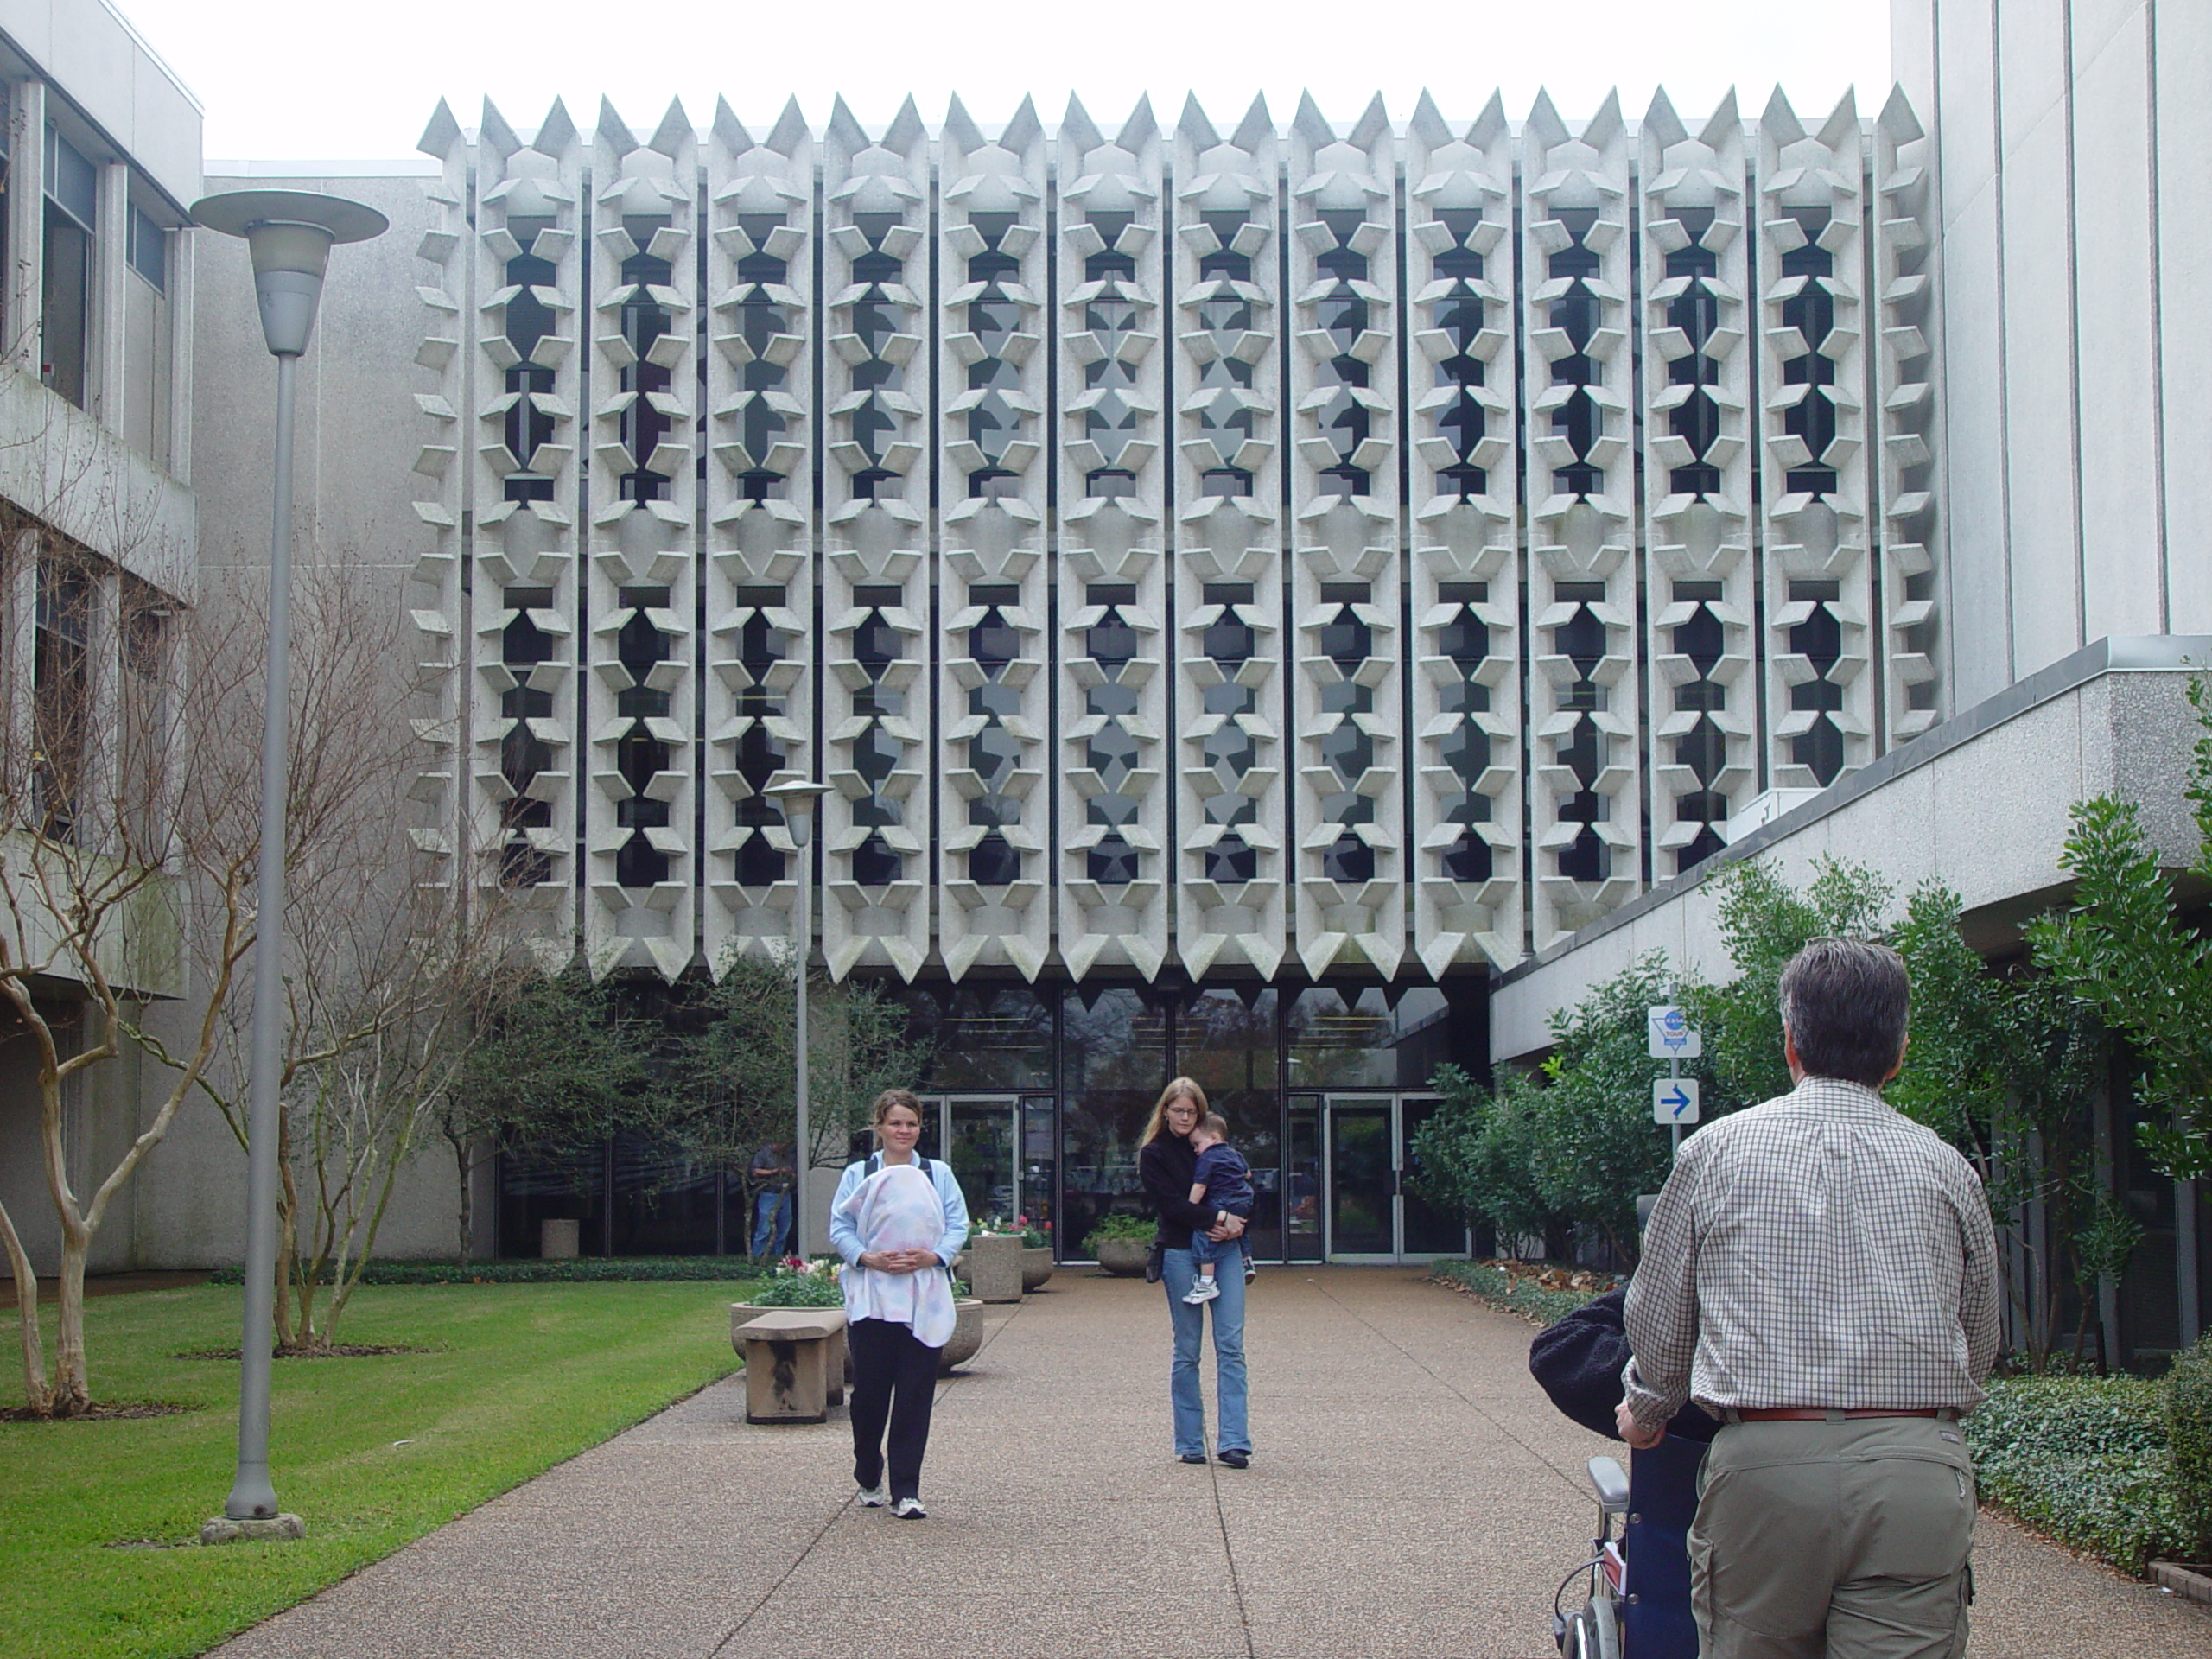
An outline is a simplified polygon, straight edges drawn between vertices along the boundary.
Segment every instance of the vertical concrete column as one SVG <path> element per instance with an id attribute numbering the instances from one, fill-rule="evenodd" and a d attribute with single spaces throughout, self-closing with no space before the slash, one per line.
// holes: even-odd
<path id="1" fill-rule="evenodd" d="M 195 341 L 194 321 L 196 232 L 184 226 L 172 233 L 168 274 L 169 331 L 163 348 L 169 353 L 169 435 L 167 471 L 188 487 L 191 481 Z"/>
<path id="2" fill-rule="evenodd" d="M 126 332 L 124 315 L 128 263 L 129 167 L 122 162 L 103 164 L 99 175 L 92 270 L 91 277 L 88 355 L 92 367 L 88 400 L 89 411 L 110 430 L 119 434 L 124 430 L 127 402 Z"/>
<path id="3" fill-rule="evenodd" d="M 43 249 L 45 87 L 40 81 L 17 81 L 13 89 L 17 126 L 13 137 L 6 207 L 10 257 L 4 305 L 0 322 L 8 358 L 35 376 L 40 365 L 41 280 Z"/>

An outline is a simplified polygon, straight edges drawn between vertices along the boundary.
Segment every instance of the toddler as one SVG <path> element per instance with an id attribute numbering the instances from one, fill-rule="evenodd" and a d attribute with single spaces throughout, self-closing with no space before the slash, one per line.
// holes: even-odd
<path id="1" fill-rule="evenodd" d="M 1226 1142 L 1228 1123 L 1219 1113 L 1208 1113 L 1191 1135 L 1191 1143 L 1198 1153 L 1195 1178 L 1188 1197 L 1192 1203 L 1249 1219 L 1255 1205 L 1248 1161 Z M 1191 1249 L 1199 1275 L 1182 1300 L 1196 1306 L 1214 1299 L 1221 1294 L 1215 1280 L 1217 1261 L 1242 1255 L 1248 1283 L 1256 1274 L 1243 1238 L 1217 1243 L 1202 1230 L 1193 1229 Z"/>

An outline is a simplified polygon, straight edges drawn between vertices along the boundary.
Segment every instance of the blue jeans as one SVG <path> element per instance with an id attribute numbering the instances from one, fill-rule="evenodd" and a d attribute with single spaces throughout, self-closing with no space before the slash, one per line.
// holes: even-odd
<path id="1" fill-rule="evenodd" d="M 1220 1262 L 1242 1258 L 1244 1248 L 1243 1238 L 1217 1243 L 1205 1234 L 1193 1230 L 1192 1250 L 1194 1263 Z"/>
<path id="2" fill-rule="evenodd" d="M 756 1261 L 765 1257 L 772 1244 L 779 1256 L 787 1249 L 792 1212 L 792 1194 L 788 1192 L 762 1191 L 756 1195 L 755 1208 L 756 1219 L 750 1253 Z"/>
<path id="3" fill-rule="evenodd" d="M 1202 1454 L 1206 1451 L 1205 1411 L 1200 1380 L 1200 1351 L 1205 1324 L 1210 1309 L 1212 1321 L 1217 1387 L 1217 1450 L 1252 1450 L 1247 1419 L 1247 1372 L 1243 1345 L 1245 1287 L 1241 1272 L 1218 1274 L 1219 1296 L 1198 1306 L 1183 1302 L 1197 1275 L 1192 1251 L 1171 1249 L 1163 1253 L 1163 1280 L 1174 1332 L 1170 1384 L 1174 1447 L 1177 1455 Z"/>

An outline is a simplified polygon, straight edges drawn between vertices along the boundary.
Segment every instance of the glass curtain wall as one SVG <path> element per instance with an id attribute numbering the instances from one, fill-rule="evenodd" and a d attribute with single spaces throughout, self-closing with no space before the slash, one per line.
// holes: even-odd
<path id="1" fill-rule="evenodd" d="M 1463 988 L 1223 985 L 1175 988 L 1125 985 L 924 984 L 894 988 L 926 1058 L 911 1086 L 931 1104 L 947 1103 L 952 1144 L 944 1144 L 937 1109 L 926 1112 L 921 1151 L 953 1162 L 978 1216 L 1014 1206 L 1049 1234 L 1058 1260 L 1089 1260 L 1083 1241 L 1104 1215 L 1144 1211 L 1135 1164 L 1143 1127 L 1167 1077 L 1192 1075 L 1230 1124 L 1231 1141 L 1251 1164 L 1257 1201 L 1249 1235 L 1259 1261 L 1319 1262 L 1328 1247 L 1327 1152 L 1333 1116 L 1396 1102 L 1395 1143 L 1373 1148 L 1377 1169 L 1410 1168 L 1410 1137 L 1436 1103 L 1426 1091 L 1437 1065 L 1450 1060 L 1479 1071 L 1486 1043 L 1483 985 L 1471 980 Z M 691 1166 L 666 1148 L 629 1139 L 564 1152 L 506 1155 L 501 1161 L 496 1246 L 502 1255 L 534 1256 L 542 1220 L 575 1217 L 586 1254 L 742 1254 L 749 1240 L 742 1170 Z M 1465 1234 L 1407 1190 L 1398 1208 L 1404 1253 L 1423 1255 L 1462 1249 Z M 864 1156 L 873 1141 L 861 1135 L 851 1155 Z"/>

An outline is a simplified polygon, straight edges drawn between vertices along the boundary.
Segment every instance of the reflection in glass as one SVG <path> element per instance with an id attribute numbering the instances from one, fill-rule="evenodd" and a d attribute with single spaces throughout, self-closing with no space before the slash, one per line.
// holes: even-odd
<path id="1" fill-rule="evenodd" d="M 525 1153 L 508 1150 L 500 1158 L 497 1254 L 503 1257 L 535 1257 L 540 1254 L 542 1222 L 553 1219 L 578 1219 L 580 1246 L 585 1255 L 604 1253 L 605 1146 L 598 1141 L 582 1147 Z"/>
<path id="2" fill-rule="evenodd" d="M 1417 1133 L 1444 1103 L 1438 1097 L 1407 1097 L 1400 1102 L 1402 1164 L 1406 1178 L 1402 1186 L 1403 1235 L 1402 1251 L 1410 1256 L 1461 1253 L 1466 1249 L 1468 1242 L 1464 1223 L 1435 1209 L 1419 1193 L 1415 1179 L 1421 1169 L 1412 1150 Z"/>
<path id="3" fill-rule="evenodd" d="M 717 1169 L 673 1149 L 626 1135 L 616 1139 L 613 1244 L 615 1255 L 706 1255 L 716 1253 L 716 1211 L 720 1198 Z"/>
<path id="4" fill-rule="evenodd" d="M 1063 1006 L 1066 1095 L 1062 1128 L 1063 1252 L 1083 1259 L 1082 1241 L 1101 1217 L 1111 1211 L 1138 1215 L 1147 1209 L 1137 1182 L 1138 1139 L 1167 1075 L 1166 1012 L 1154 995 L 1135 988 L 1074 988 L 1066 995 Z"/>
<path id="5" fill-rule="evenodd" d="M 1319 1262 L 1323 1258 L 1321 1211 L 1320 1096 L 1296 1094 L 1290 1097 L 1284 1219 L 1287 1261 Z"/>
<path id="6" fill-rule="evenodd" d="M 1329 1108 L 1330 1224 L 1328 1247 L 1331 1256 L 1395 1254 L 1392 1198 L 1395 1187 L 1390 1128 L 1391 1111 L 1388 1102 L 1369 1105 L 1332 1101 Z"/>
<path id="7" fill-rule="evenodd" d="M 955 1097 L 950 1101 L 947 1114 L 950 1131 L 947 1159 L 974 1219 L 998 1217 L 1009 1220 L 1020 1211 L 1014 1166 L 1016 1103 L 1011 1099 Z"/>
<path id="8" fill-rule="evenodd" d="M 1287 1039 L 1290 1083 L 1294 1084 L 1332 1087 L 1427 1088 L 1437 1066 L 1453 1058 L 1450 1001 L 1443 989 L 1411 986 L 1394 992 L 1378 985 L 1362 988 L 1324 986 L 1296 993 L 1289 1007 Z"/>
<path id="9" fill-rule="evenodd" d="M 909 1039 L 931 1051 L 931 1059 L 918 1087 L 931 1090 L 1035 1089 L 1052 1086 L 1056 991 L 1048 988 L 972 982 L 958 986 L 938 985 L 901 987 L 893 994 L 909 1009 Z"/>

